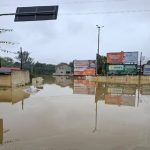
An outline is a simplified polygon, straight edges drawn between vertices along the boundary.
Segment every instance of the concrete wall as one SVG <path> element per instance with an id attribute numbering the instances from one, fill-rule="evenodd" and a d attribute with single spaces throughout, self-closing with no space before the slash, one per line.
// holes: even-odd
<path id="1" fill-rule="evenodd" d="M 11 75 L 0 75 L 0 86 L 3 87 L 10 87 L 11 85 Z"/>
<path id="2" fill-rule="evenodd" d="M 99 76 L 95 77 L 86 77 L 87 80 L 100 82 L 105 83 L 112 83 L 127 84 L 138 84 L 139 82 L 139 76 Z M 140 83 L 143 84 L 150 84 L 150 76 L 141 76 L 141 78 Z"/>
<path id="3" fill-rule="evenodd" d="M 30 78 L 29 71 L 11 71 L 13 72 L 9 75 L 0 75 L 0 87 L 11 87 L 20 86 L 30 83 Z"/>
<path id="4" fill-rule="evenodd" d="M 12 83 L 12 87 L 18 86 L 22 86 L 27 84 L 30 83 L 30 76 L 29 71 L 12 71 L 11 75 Z"/>

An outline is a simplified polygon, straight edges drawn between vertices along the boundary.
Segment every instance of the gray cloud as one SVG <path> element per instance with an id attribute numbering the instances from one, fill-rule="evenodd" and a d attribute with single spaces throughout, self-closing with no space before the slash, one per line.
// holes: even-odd
<path id="1" fill-rule="evenodd" d="M 4 33 L 0 35 L 0 40 L 4 39 L 20 43 L 20 45 L 10 46 L 5 46 L 6 49 L 13 50 L 19 49 L 20 46 L 22 46 L 24 50 L 27 50 L 31 52 L 32 57 L 34 57 L 36 61 L 51 63 L 57 63 L 66 61 L 68 62 L 74 59 L 94 59 L 97 51 L 97 31 L 96 24 L 102 25 L 106 26 L 101 30 L 100 46 L 100 50 L 101 54 L 105 54 L 108 52 L 125 50 L 123 51 L 143 51 L 143 54 L 148 57 L 150 56 L 150 47 L 149 42 L 150 36 L 150 32 L 149 28 L 150 24 L 149 18 L 150 14 L 150 0 L 106 0 L 105 1 L 101 0 L 86 0 L 88 1 L 80 0 L 61 0 L 57 1 L 47 0 L 39 1 L 41 0 L 33 0 L 29 1 L 15 0 L 13 2 L 10 0 L 6 0 L 1 2 L 0 9 L 0 13 L 15 12 L 16 7 L 21 6 L 26 6 L 49 5 L 59 4 L 59 10 L 58 19 L 54 21 L 23 22 L 19 23 L 14 22 L 14 16 L 10 16 L 0 17 L 0 28 L 11 28 L 15 31 L 11 33 Z M 1 53 L 2 56 L 6 56 L 8 54 Z"/>

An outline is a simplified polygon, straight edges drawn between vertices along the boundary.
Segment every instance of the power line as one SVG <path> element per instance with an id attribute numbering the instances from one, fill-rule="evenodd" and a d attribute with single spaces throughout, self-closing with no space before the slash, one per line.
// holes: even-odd
<path id="1" fill-rule="evenodd" d="M 0 33 L 6 32 L 9 31 L 7 32 L 12 32 L 14 30 L 12 29 L 0 29 Z"/>
<path id="2" fill-rule="evenodd" d="M 17 52 L 13 52 L 8 50 L 2 49 L 0 49 L 0 51 L 7 53 L 15 54 L 19 54 Z"/>
<path id="3" fill-rule="evenodd" d="M 127 0 L 106 0 L 108 1 L 104 0 L 90 0 L 84 1 L 86 0 L 82 1 L 76 1 L 78 0 L 74 1 L 70 1 L 66 2 L 62 1 L 58 1 L 58 4 L 61 5 L 67 5 L 78 4 L 76 5 L 81 4 L 95 3 L 105 3 L 116 2 L 120 2 L 129 1 Z M 56 2 L 55 1 L 55 3 L 56 3 Z"/>
<path id="4" fill-rule="evenodd" d="M 106 0 L 108 1 L 104 0 L 85 0 L 87 1 L 83 0 L 84 1 L 79 0 L 69 1 L 65 2 L 60 0 L 61 1 L 54 1 L 56 2 L 52 1 L 52 2 L 48 0 L 47 2 L 51 2 L 51 5 L 55 4 L 62 5 L 68 5 L 77 4 L 81 4 L 96 3 L 110 3 L 121 2 L 125 2 L 129 0 Z M 19 5 L 20 6 L 25 4 L 20 4 L 22 5 L 18 4 L 10 3 L 9 4 L 1 5 L 2 6 L 8 6 L 6 7 L 11 6 L 15 6 Z M 28 4 L 29 5 L 33 5 L 33 3 L 28 2 L 27 4 L 26 2 L 26 6 Z"/>
<path id="5" fill-rule="evenodd" d="M 120 14 L 135 13 L 150 13 L 150 9 L 144 9 L 146 10 L 142 9 L 136 9 L 132 10 L 126 10 L 112 11 L 97 11 L 93 12 L 95 11 L 91 12 L 93 11 L 85 12 L 72 12 L 74 13 L 70 12 L 64 13 L 59 13 L 60 16 L 65 16 L 69 15 L 67 16 L 72 15 L 94 15 L 103 14 L 101 15 L 110 14 Z M 3 43 L 8 43 L 6 42 L 2 41 L 4 42 Z M 13 43 L 16 44 L 20 44 L 18 43 Z M 0 42 L 1 43 L 3 42 Z"/>
<path id="6" fill-rule="evenodd" d="M 16 43 L 8 41 L 0 41 L 0 44 L 10 44 L 13 45 L 18 44 L 20 43 Z"/>
<path id="7" fill-rule="evenodd" d="M 69 13 L 70 12 L 66 13 L 61 13 L 58 15 L 62 16 L 60 15 L 67 15 L 65 16 L 70 15 L 94 15 L 103 14 L 101 15 L 105 14 L 103 15 L 108 14 L 118 14 L 133 13 L 150 13 L 150 9 L 146 10 L 127 10 L 113 11 L 104 11 L 98 12 L 100 11 L 96 12 L 91 12 L 93 11 L 89 12 L 83 12 Z"/>

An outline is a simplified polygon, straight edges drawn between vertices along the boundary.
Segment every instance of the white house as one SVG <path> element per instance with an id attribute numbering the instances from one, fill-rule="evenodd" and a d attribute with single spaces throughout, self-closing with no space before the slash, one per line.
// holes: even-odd
<path id="1" fill-rule="evenodd" d="M 58 64 L 55 68 L 55 73 L 52 75 L 63 75 L 61 76 L 66 75 L 71 75 L 72 74 L 72 70 L 70 66 L 68 64 L 64 63 L 62 63 Z"/>

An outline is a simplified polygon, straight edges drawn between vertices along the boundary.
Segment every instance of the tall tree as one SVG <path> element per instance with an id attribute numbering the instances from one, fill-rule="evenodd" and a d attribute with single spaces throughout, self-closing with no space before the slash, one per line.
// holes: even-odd
<path id="1" fill-rule="evenodd" d="M 18 54 L 17 58 L 16 56 L 15 58 L 20 61 L 21 61 L 21 59 L 23 64 L 32 65 L 33 63 L 33 58 L 30 57 L 30 53 L 28 51 L 24 51 L 24 52 L 19 51 L 17 52 Z"/>

